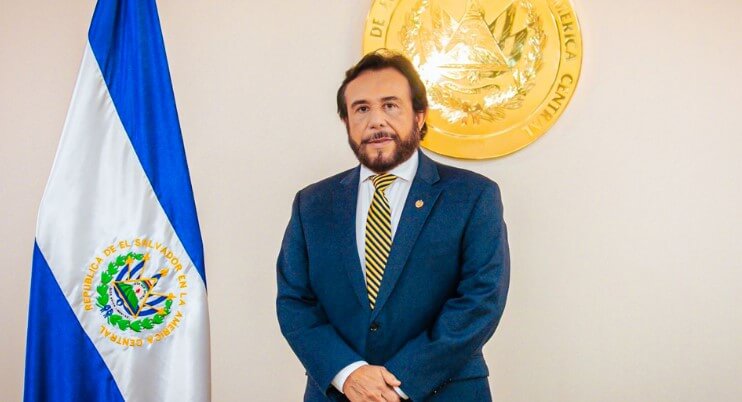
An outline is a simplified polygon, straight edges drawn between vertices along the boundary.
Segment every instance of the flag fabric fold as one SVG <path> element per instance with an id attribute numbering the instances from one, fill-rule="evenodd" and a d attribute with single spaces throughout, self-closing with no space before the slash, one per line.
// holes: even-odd
<path id="1" fill-rule="evenodd" d="M 50 176 L 40 205 L 33 256 L 27 343 L 24 401 L 208 401 L 210 397 L 209 328 L 203 248 L 155 0 L 100 0 L 96 6 L 78 78 Z"/>

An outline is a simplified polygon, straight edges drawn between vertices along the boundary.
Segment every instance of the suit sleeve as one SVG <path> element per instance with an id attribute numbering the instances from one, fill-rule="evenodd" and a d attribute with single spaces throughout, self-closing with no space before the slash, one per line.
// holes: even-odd
<path id="1" fill-rule="evenodd" d="M 503 211 L 499 188 L 493 181 L 480 195 L 471 212 L 464 231 L 462 242 L 460 277 L 456 295 L 445 303 L 437 319 L 431 327 L 410 341 L 384 365 L 402 382 L 401 387 L 412 401 L 420 401 L 447 383 L 493 335 L 504 310 L 509 284 L 509 254 L 506 225 L 503 219 Z"/>
<path id="2" fill-rule="evenodd" d="M 309 278 L 309 264 L 306 241 L 302 224 L 300 206 L 300 191 L 294 199 L 291 218 L 284 236 L 277 263 L 277 316 L 282 333 L 305 368 L 310 378 L 322 389 L 326 396 L 335 392 L 331 385 L 332 380 L 338 372 L 351 363 L 363 360 L 340 336 L 329 322 L 324 311 L 312 289 Z"/>

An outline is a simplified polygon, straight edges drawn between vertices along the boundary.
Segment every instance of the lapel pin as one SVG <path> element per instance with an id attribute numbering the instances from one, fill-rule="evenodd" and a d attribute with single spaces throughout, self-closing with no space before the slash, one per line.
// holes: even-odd
<path id="1" fill-rule="evenodd" d="M 415 204 L 416 208 L 422 208 L 424 204 L 423 200 L 417 200 Z"/>

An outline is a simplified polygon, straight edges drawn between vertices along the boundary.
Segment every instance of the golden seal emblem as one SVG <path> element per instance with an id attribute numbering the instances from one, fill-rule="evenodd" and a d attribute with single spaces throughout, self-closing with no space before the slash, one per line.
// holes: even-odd
<path id="1" fill-rule="evenodd" d="M 421 145 L 439 154 L 468 159 L 482 159 L 503 156 L 523 148 L 544 134 L 564 111 L 575 90 L 580 73 L 582 57 L 582 40 L 577 18 L 568 0 L 374 0 L 366 22 L 363 44 L 364 53 L 383 48 L 399 51 L 407 56 L 416 67 L 428 91 L 429 106 L 428 123 L 429 131 Z"/>

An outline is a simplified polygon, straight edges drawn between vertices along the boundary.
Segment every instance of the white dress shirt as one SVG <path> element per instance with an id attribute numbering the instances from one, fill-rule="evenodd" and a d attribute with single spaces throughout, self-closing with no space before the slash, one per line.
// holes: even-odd
<path id="1" fill-rule="evenodd" d="M 416 150 L 408 159 L 388 172 L 396 176 L 394 182 L 384 191 L 391 208 L 391 220 L 392 244 L 411 185 L 417 171 L 418 163 L 418 151 Z M 368 213 L 375 190 L 371 177 L 378 174 L 361 164 L 359 178 L 359 184 L 356 213 L 356 234 L 357 250 L 364 277 L 366 272 L 365 261 L 365 227 Z M 331 384 L 343 393 L 343 386 L 349 375 L 358 368 L 369 363 L 363 361 L 359 361 L 350 364 L 341 370 L 334 378 Z M 398 387 L 393 387 L 402 399 L 409 399 L 407 395 Z"/>

